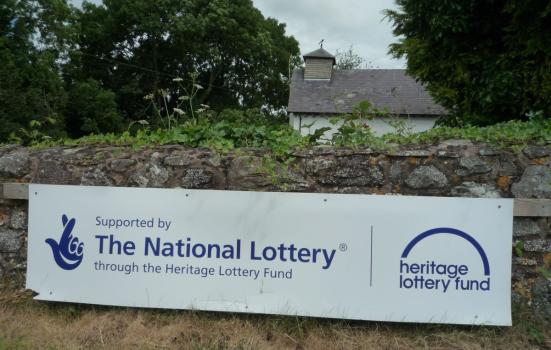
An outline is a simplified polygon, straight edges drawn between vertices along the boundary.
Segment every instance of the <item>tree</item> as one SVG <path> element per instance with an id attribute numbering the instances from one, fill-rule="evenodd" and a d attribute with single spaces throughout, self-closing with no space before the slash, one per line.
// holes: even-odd
<path id="1" fill-rule="evenodd" d="M 0 5 L 0 74 L 0 141 L 5 141 L 21 129 L 28 128 L 32 123 L 35 128 L 39 128 L 41 133 L 52 136 L 61 135 L 63 131 L 64 123 L 62 112 L 66 101 L 66 96 L 59 70 L 60 47 L 62 44 L 56 32 L 64 14 L 61 9 L 68 4 L 61 1 L 4 0 Z M 55 6 L 55 11 L 49 11 Z"/>
<path id="2" fill-rule="evenodd" d="M 285 26 L 274 19 L 263 17 L 250 0 L 134 0 L 106 0 L 100 5 L 84 2 L 82 11 L 70 6 L 66 0 L 3 0 L 0 4 L 0 140 L 5 142 L 13 134 L 32 125 L 34 135 L 65 136 L 77 137 L 90 133 L 118 131 L 133 121 L 154 115 L 153 106 L 162 106 L 172 113 L 178 99 L 193 82 L 197 93 L 191 104 L 207 104 L 218 110 L 230 107 L 250 108 L 259 106 L 274 111 L 287 103 L 289 74 L 299 53 L 297 40 L 285 34 Z M 168 93 L 167 106 L 161 103 L 161 90 L 164 97 Z M 151 94 L 154 98 L 146 101 L 143 97 Z"/>
<path id="3" fill-rule="evenodd" d="M 548 117 L 551 113 L 551 36 L 548 31 L 551 26 L 551 2 L 544 0 L 500 0 L 492 1 L 470 0 L 433 1 L 427 0 L 397 0 L 399 11 L 386 11 L 394 26 L 394 34 L 400 38 L 398 43 L 392 44 L 390 52 L 397 57 L 407 57 L 407 71 L 424 83 L 437 101 L 455 114 L 474 124 L 487 124 L 511 119 L 524 118 L 529 112 L 543 111 Z"/>
<path id="4" fill-rule="evenodd" d="M 67 119 L 67 132 L 74 137 L 93 133 L 95 134 L 120 131 L 123 125 L 123 121 L 118 112 L 115 98 L 115 94 L 111 91 L 103 89 L 98 82 L 91 79 L 76 83 L 69 92 L 70 102 L 67 107 L 66 113 Z"/>
<path id="5" fill-rule="evenodd" d="M 266 107 L 275 108 L 285 105 L 287 101 L 289 61 L 290 57 L 299 53 L 298 44 L 295 39 L 285 35 L 285 25 L 263 17 L 250 0 L 165 0 L 161 1 L 139 0 L 134 1 L 118 0 L 105 0 L 101 6 L 85 2 L 79 15 L 80 29 L 78 45 L 81 49 L 71 56 L 75 65 L 70 74 L 76 82 L 88 77 L 100 82 L 104 88 L 116 92 L 118 106 L 126 120 L 142 119 L 151 113 L 151 101 L 144 100 L 143 96 L 153 93 L 157 105 L 161 105 L 160 89 L 169 89 L 172 105 L 181 92 L 172 81 L 177 76 L 190 84 L 189 73 L 199 73 L 196 83 L 203 88 L 195 100 L 217 109 L 232 107 Z"/>
<path id="6" fill-rule="evenodd" d="M 336 59 L 336 68 L 346 70 L 356 69 L 360 69 L 365 61 L 366 60 L 354 52 L 351 45 L 347 50 L 343 51 L 337 50 L 335 57 Z"/>

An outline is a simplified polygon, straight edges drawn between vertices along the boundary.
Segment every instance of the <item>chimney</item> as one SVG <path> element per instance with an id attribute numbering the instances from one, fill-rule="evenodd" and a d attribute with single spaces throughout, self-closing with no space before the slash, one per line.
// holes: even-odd
<path id="1" fill-rule="evenodd" d="M 333 66 L 336 62 L 335 56 L 332 55 L 322 47 L 315 51 L 309 53 L 303 56 L 305 63 L 304 80 L 330 80 L 332 75 Z"/>

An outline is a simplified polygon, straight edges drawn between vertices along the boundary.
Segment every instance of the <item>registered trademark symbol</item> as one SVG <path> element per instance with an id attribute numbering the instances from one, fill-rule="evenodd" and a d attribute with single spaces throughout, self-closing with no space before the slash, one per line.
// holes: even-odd
<path id="1" fill-rule="evenodd" d="M 347 251 L 348 247 L 346 243 L 342 243 L 340 244 L 339 245 L 339 250 L 343 252 Z"/>

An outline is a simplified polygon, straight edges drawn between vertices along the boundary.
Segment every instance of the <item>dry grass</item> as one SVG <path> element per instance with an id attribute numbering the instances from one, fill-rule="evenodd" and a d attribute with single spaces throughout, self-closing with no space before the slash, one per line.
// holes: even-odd
<path id="1" fill-rule="evenodd" d="M 352 322 L 306 318 L 242 315 L 219 313 L 112 308 L 31 301 L 28 295 L 0 291 L 0 349 L 470 349 L 551 349 L 551 327 L 531 319 L 527 311 L 515 313 L 516 325 L 510 328 L 463 327 L 424 325 L 411 325 L 363 322 Z"/>

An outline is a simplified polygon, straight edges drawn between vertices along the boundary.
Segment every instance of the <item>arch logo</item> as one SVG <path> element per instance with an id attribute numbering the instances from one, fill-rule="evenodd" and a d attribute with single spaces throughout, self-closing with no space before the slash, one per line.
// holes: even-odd
<path id="1" fill-rule="evenodd" d="M 474 237 L 463 231 L 453 228 L 441 227 L 428 230 L 419 234 L 407 244 L 400 258 L 400 274 L 399 285 L 401 289 L 412 290 L 427 290 L 448 293 L 452 291 L 486 292 L 491 289 L 490 265 L 485 250 Z M 465 241 L 468 248 L 477 256 L 475 260 L 469 258 L 466 262 L 464 258 L 458 261 L 454 258 L 442 259 L 446 256 L 441 252 L 435 252 L 436 259 L 426 259 L 426 253 L 422 259 L 415 252 L 422 243 L 442 235 L 453 235 Z"/>

